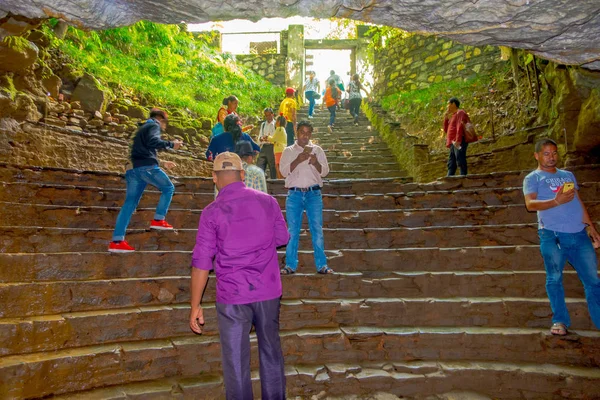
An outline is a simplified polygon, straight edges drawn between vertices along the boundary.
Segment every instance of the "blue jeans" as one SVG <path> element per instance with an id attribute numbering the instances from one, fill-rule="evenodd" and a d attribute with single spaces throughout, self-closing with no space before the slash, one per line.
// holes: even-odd
<path id="1" fill-rule="evenodd" d="M 305 94 L 306 99 L 308 99 L 309 103 L 309 107 L 308 114 L 309 116 L 313 116 L 315 104 L 316 100 L 315 102 L 314 96 L 315 92 L 313 91 L 306 91 Z"/>
<path id="2" fill-rule="evenodd" d="M 568 261 L 576 271 L 583 284 L 590 315 L 595 326 L 600 329 L 600 280 L 598 276 L 598 264 L 596 254 L 590 239 L 585 230 L 578 233 L 562 233 L 544 229 L 540 229 L 538 233 L 540 240 L 540 248 L 546 271 L 546 288 L 553 314 L 552 323 L 563 323 L 568 327 L 572 323 L 566 306 L 562 278 L 564 265 Z"/>
<path id="3" fill-rule="evenodd" d="M 329 125 L 332 126 L 334 125 L 336 116 L 336 111 L 337 105 L 333 105 L 335 106 L 328 107 L 329 113 L 330 111 L 330 116 Z"/>
<path id="4" fill-rule="evenodd" d="M 467 175 L 467 161 L 466 156 L 468 145 L 468 143 L 463 140 L 461 144 L 461 148 L 457 149 L 452 143 L 449 151 L 448 163 L 447 161 L 448 172 L 447 176 L 454 176 L 458 167 L 456 166 L 460 167 L 460 173 L 463 177 Z"/>
<path id="5" fill-rule="evenodd" d="M 298 266 L 298 251 L 303 211 L 306 211 L 313 247 L 315 264 L 317 271 L 326 266 L 327 262 L 324 250 L 323 221 L 323 206 L 321 190 L 304 192 L 290 190 L 286 199 L 286 217 L 290 239 L 286 248 L 286 265 L 295 271 Z"/>
<path id="6" fill-rule="evenodd" d="M 162 192 L 155 213 L 154 219 L 159 220 L 165 219 L 174 191 L 174 186 L 167 175 L 156 165 L 134 168 L 126 171 L 125 177 L 127 183 L 126 198 L 117 218 L 116 225 L 113 234 L 113 241 L 119 241 L 124 240 L 126 230 L 134 211 L 135 211 L 147 184 L 150 184 L 156 187 Z"/>
<path id="7" fill-rule="evenodd" d="M 292 146 L 295 142 L 294 122 L 288 121 L 285 128 L 287 137 L 287 146 Z"/>

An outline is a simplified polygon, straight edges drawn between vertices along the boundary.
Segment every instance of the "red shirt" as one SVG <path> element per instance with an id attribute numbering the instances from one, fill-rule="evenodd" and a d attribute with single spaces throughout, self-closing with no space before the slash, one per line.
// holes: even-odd
<path id="1" fill-rule="evenodd" d="M 447 135 L 446 138 L 446 147 L 449 148 L 453 141 L 461 143 L 464 136 L 464 124 L 470 121 L 468 116 L 465 111 L 459 109 L 456 113 L 451 116 L 450 121 L 445 117 L 443 127 Z"/>

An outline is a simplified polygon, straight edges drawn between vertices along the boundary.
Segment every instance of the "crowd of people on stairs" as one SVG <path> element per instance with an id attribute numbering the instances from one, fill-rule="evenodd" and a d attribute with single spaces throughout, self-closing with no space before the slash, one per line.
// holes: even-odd
<path id="1" fill-rule="evenodd" d="M 205 157 L 214 164 L 212 176 L 218 195 L 201 213 L 192 259 L 190 329 L 200 335 L 205 321 L 202 306 L 202 298 L 211 270 L 217 275 L 216 302 L 226 398 L 253 398 L 250 371 L 250 329 L 255 326 L 260 360 L 260 379 L 263 398 L 285 399 L 284 363 L 279 334 L 279 314 L 282 291 L 281 275 L 294 275 L 299 267 L 298 252 L 303 214 L 307 215 L 316 272 L 325 275 L 335 273 L 327 264 L 323 231 L 323 180 L 330 172 L 325 151 L 311 140 L 314 128 L 310 118 L 314 112 L 314 100 L 320 89 L 313 72 L 303 87 L 309 103 L 309 119 L 297 121 L 298 105 L 294 88 L 288 88 L 276 116 L 273 108 L 264 108 L 264 120 L 260 125 L 257 142 L 245 132 L 240 116 L 236 112 L 238 101 L 235 95 L 225 98 Z M 546 288 L 553 316 L 550 334 L 566 336 L 571 322 L 566 306 L 562 275 L 566 261 L 574 267 L 583 284 L 590 315 L 594 325 L 600 329 L 600 285 L 595 248 L 600 247 L 600 236 L 579 195 L 579 187 L 573 173 L 558 168 L 558 145 L 549 138 L 536 143 L 534 155 L 539 167 L 525 178 L 523 186 L 526 208 L 538 214 L 540 249 L 546 273 Z M 160 166 L 157 150 L 177 150 L 183 145 L 180 140 L 167 141 L 160 138 L 168 123 L 167 112 L 153 108 L 148 119 L 136 132 L 125 177 L 127 187 L 124 204 L 119 213 L 108 251 L 116 253 L 134 252 L 134 248 L 125 241 L 125 231 L 147 185 L 157 186 L 161 194 L 150 229 L 172 230 L 173 226 L 165 221 L 175 187 Z M 462 176 L 467 174 L 466 151 L 473 138 L 470 117 L 460 108 L 460 101 L 454 97 L 449 100 L 443 123 L 448 149 L 448 176 L 454 175 L 459 167 Z M 329 131 L 334 129 L 336 113 L 344 88 L 332 70 L 323 99 L 330 112 Z M 276 199 L 268 194 L 265 171 L 268 167 L 271 179 L 284 177 L 286 186 L 285 219 Z M 357 74 L 348 85 L 350 111 L 356 124 L 364 89 Z M 279 246 L 285 246 L 285 263 L 281 269 L 277 252 Z M 173 162 L 162 162 L 167 170 L 175 166 Z"/>

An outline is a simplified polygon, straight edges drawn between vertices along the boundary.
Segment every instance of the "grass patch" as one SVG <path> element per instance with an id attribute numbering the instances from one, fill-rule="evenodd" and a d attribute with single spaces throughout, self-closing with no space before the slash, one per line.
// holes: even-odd
<path id="1" fill-rule="evenodd" d="M 109 87 L 117 87 L 147 100 L 150 104 L 190 110 L 199 115 L 214 118 L 223 98 L 234 93 L 240 100 L 239 112 L 248 115 L 260 115 L 263 108 L 276 105 L 282 98 L 281 88 L 274 86 L 249 69 L 236 64 L 232 55 L 219 54 L 207 46 L 207 40 L 193 35 L 178 25 L 163 25 L 145 21 L 141 21 L 129 27 L 87 32 L 70 27 L 64 40 L 53 39 L 52 44 L 72 61 L 71 67 L 82 72 L 87 72 L 107 83 Z M 53 36 L 50 24 L 44 28 L 49 36 Z"/>

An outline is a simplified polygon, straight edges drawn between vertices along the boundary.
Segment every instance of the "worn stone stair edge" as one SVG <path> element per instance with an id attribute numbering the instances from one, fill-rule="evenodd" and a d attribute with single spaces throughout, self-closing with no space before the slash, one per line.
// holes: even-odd
<path id="1" fill-rule="evenodd" d="M 499 194 L 515 192 L 520 195 L 522 187 L 475 187 L 473 188 L 464 188 L 452 190 L 447 189 L 445 190 L 438 189 L 430 190 L 410 190 L 402 192 L 394 192 L 392 191 L 379 193 L 373 192 L 374 193 L 367 192 L 359 194 L 351 193 L 323 193 L 323 197 L 337 198 L 393 197 L 393 198 L 410 197 L 417 197 L 433 195 L 455 194 L 478 194 L 495 193 Z M 29 182 L 0 182 L 0 186 L 7 188 L 14 187 L 20 188 L 26 186 L 41 189 L 74 190 L 81 190 L 103 192 L 112 192 L 116 193 L 125 192 L 125 188 L 119 187 L 103 187 L 87 185 L 77 185 Z M 207 190 L 205 191 L 176 191 L 173 196 L 214 196 L 214 192 Z M 579 184 L 582 189 L 588 189 L 592 190 L 597 189 L 600 182 L 584 182 Z M 159 194 L 160 192 L 150 188 L 144 193 L 155 194 Z M 280 193 L 271 193 L 276 197 L 286 197 L 285 191 Z"/>
<path id="2" fill-rule="evenodd" d="M 475 211 L 482 210 L 490 210 L 521 209 L 525 208 L 525 204 L 497 204 L 495 205 L 483 205 L 467 206 L 445 207 L 402 208 L 386 209 L 323 209 L 323 212 L 330 213 L 414 213 L 449 212 Z M 69 210 L 100 210 L 119 211 L 122 207 L 116 206 L 73 205 L 48 204 L 28 203 L 20 203 L 4 201 L 0 201 L 0 205 L 9 206 L 17 206 L 36 207 L 54 210 L 66 209 Z M 187 212 L 197 214 L 201 213 L 204 208 L 176 208 L 170 207 L 168 211 L 183 212 Z M 138 207 L 135 212 L 146 212 L 155 211 L 156 207 Z M 600 205 L 600 200 L 587 200 L 583 203 L 590 206 Z M 346 195 L 332 195 L 332 197 L 342 197 Z M 285 195 L 273 195 L 276 197 Z M 281 212 L 286 213 L 285 208 Z"/>
<path id="3" fill-rule="evenodd" d="M 53 171 L 66 172 L 76 174 L 88 174 L 102 176 L 107 176 L 124 177 L 124 173 L 119 173 L 107 171 L 102 171 L 82 170 L 58 167 L 49 167 L 27 166 L 12 163 L 0 162 L 0 167 L 6 167 L 18 169 L 29 169 L 35 171 Z M 511 175 L 517 175 L 531 172 L 531 170 L 516 170 L 512 171 L 495 172 L 484 174 L 472 174 L 465 177 L 460 176 L 448 177 L 441 177 L 440 179 L 456 180 L 463 179 L 478 179 L 490 177 L 495 177 Z M 587 165 L 568 167 L 564 169 L 571 171 L 575 171 L 583 169 L 595 169 L 600 168 L 600 164 L 587 164 Z M 212 181 L 212 177 L 180 176 L 171 176 L 175 179 L 181 179 L 204 180 L 208 182 Z M 353 181 L 371 181 L 371 179 L 359 179 Z M 379 178 L 382 179 L 392 179 L 390 178 Z"/>
<path id="4" fill-rule="evenodd" d="M 478 335 L 494 337 L 498 335 L 502 341 L 504 337 L 510 336 L 537 335 L 543 338 L 553 339 L 557 342 L 568 339 L 572 341 L 578 337 L 588 338 L 600 341 L 600 332 L 593 330 L 572 330 L 567 338 L 556 337 L 550 334 L 547 329 L 523 328 L 448 327 L 443 326 L 435 327 L 411 327 L 383 328 L 364 326 L 342 326 L 329 328 L 313 328 L 289 330 L 281 330 L 279 335 L 283 338 L 292 337 L 314 337 L 343 336 L 351 339 L 360 337 L 422 335 L 442 336 L 451 334 Z M 38 352 L 0 357 L 0 369 L 9 366 L 25 363 L 80 356 L 96 352 L 115 351 L 115 346 L 121 346 L 126 352 L 128 348 L 135 351 L 194 344 L 219 343 L 219 334 L 201 334 L 140 341 L 128 341 L 93 345 L 59 350 Z M 257 340 L 256 332 L 252 332 L 249 340 L 255 344 Z M 600 377 L 600 369 L 597 376 Z"/>
<path id="5" fill-rule="evenodd" d="M 316 279 L 360 278 L 369 283 L 373 283 L 386 281 L 401 280 L 405 278 L 427 276 L 486 276 L 490 275 L 499 276 L 504 275 L 508 276 L 517 275 L 546 275 L 545 270 L 521 270 L 509 271 L 489 270 L 467 271 L 424 271 L 420 270 L 410 271 L 377 271 L 377 276 L 373 276 L 373 271 L 362 272 L 358 271 L 338 271 L 330 277 L 324 277 L 317 276 Z M 87 283 L 91 284 L 104 283 L 111 283 L 143 281 L 163 281 L 189 279 L 189 274 L 184 275 L 135 277 L 122 277 L 95 279 L 75 279 L 34 281 L 6 282 L 0 282 L 0 289 L 4 287 L 13 287 L 35 285 L 69 284 L 70 283 L 76 284 Z M 295 272 L 294 277 L 315 277 L 314 273 Z M 572 270 L 565 270 L 562 274 L 571 275 L 576 275 L 576 271 Z M 214 272 L 211 271 L 209 276 L 215 278 Z"/>
<path id="6" fill-rule="evenodd" d="M 372 232 L 399 231 L 406 230 L 411 231 L 415 230 L 458 229 L 479 229 L 502 228 L 512 229 L 537 227 L 538 223 L 520 223 L 518 224 L 473 225 L 445 226 L 404 227 L 374 228 L 323 228 L 324 232 L 334 231 L 353 232 L 359 232 L 361 231 L 365 233 Z M 52 231 L 59 231 L 71 233 L 70 230 L 74 233 L 83 231 L 88 232 L 113 232 L 112 228 L 69 228 L 55 227 L 33 226 L 11 226 L 0 226 L 0 230 L 32 230 L 41 231 L 45 230 Z M 190 232 L 196 232 L 197 228 L 178 228 L 173 230 L 163 231 L 167 233 L 176 233 L 177 231 Z M 146 232 L 152 230 L 149 228 L 145 229 L 128 229 L 128 234 Z M 308 233 L 308 229 L 303 229 L 303 233 Z M 598 224 L 598 221 L 593 222 Z"/>
<path id="7" fill-rule="evenodd" d="M 378 298 L 374 297 L 368 298 L 363 297 L 349 298 L 336 297 L 327 299 L 281 299 L 282 306 L 308 305 L 331 304 L 381 304 L 400 303 L 404 304 L 440 303 L 466 303 L 470 304 L 519 303 L 550 304 L 547 297 L 534 298 L 530 297 L 418 297 Z M 190 309 L 189 301 L 180 303 L 160 304 L 140 306 L 104 309 L 81 311 L 64 312 L 56 314 L 38 315 L 23 317 L 10 317 L 0 318 L 0 324 L 11 324 L 25 322 L 31 323 L 46 320 L 85 317 L 92 315 L 106 315 L 145 312 L 150 312 L 160 310 L 168 311 L 178 309 Z M 572 298 L 568 297 L 564 299 L 567 304 L 587 304 L 585 298 Z M 203 302 L 202 309 L 215 309 L 215 302 Z"/>
<path id="8" fill-rule="evenodd" d="M 397 381 L 393 386 L 404 384 L 411 378 L 415 380 L 429 379 L 443 379 L 445 371 L 451 371 L 455 373 L 474 371 L 504 371 L 508 373 L 521 373 L 529 375 L 555 375 L 561 377 L 570 375 L 586 379 L 598 379 L 597 375 L 591 371 L 574 367 L 557 366 L 553 364 L 545 364 L 542 369 L 536 364 L 517 363 L 513 364 L 486 362 L 467 360 L 460 363 L 441 360 L 436 362 L 428 361 L 418 361 L 390 360 L 382 363 L 342 364 L 333 363 L 325 364 L 286 366 L 285 374 L 288 381 L 305 376 L 316 380 L 319 375 L 325 373 L 333 373 L 342 374 L 351 379 L 369 378 L 367 374 L 361 376 L 361 372 L 382 371 L 381 375 Z M 56 399 L 67 400 L 97 400 L 109 398 L 123 400 L 135 397 L 161 395 L 171 397 L 174 393 L 190 395 L 197 399 L 212 399 L 225 394 L 221 391 L 217 394 L 211 391 L 208 397 L 198 397 L 206 394 L 211 388 L 222 389 L 222 376 L 203 376 L 198 377 L 178 378 L 166 378 L 113 386 L 57 396 Z M 257 370 L 251 370 L 251 377 L 255 387 L 259 382 L 259 375 Z M 391 390 L 382 388 L 380 394 Z M 306 385 L 306 381 L 302 380 L 300 385 Z M 407 400 L 412 399 L 404 396 L 402 398 Z M 378 376 L 374 372 L 373 377 Z M 394 372 L 396 370 L 404 373 Z"/>
<path id="9" fill-rule="evenodd" d="M 343 252 L 401 252 L 424 251 L 435 251 L 446 252 L 467 250 L 496 249 L 513 249 L 517 250 L 521 248 L 539 248 L 539 245 L 529 245 L 522 244 L 518 245 L 498 245 L 492 246 L 488 245 L 482 246 L 448 247 L 404 247 L 400 248 L 362 249 L 353 248 L 341 249 L 325 249 L 325 253 L 335 256 L 341 256 Z M 100 254 L 115 257 L 124 257 L 133 256 L 136 254 L 174 254 L 178 253 L 191 255 L 192 250 L 136 250 L 135 253 L 115 255 L 111 254 L 106 251 L 89 251 L 91 252 L 80 251 L 68 252 L 70 251 L 58 252 L 30 253 L 23 252 L 19 253 L 0 253 L 0 258 L 5 257 L 11 257 L 26 256 L 24 257 L 55 255 L 57 256 L 64 255 L 73 255 Z M 299 249 L 298 254 L 312 254 L 313 250 Z M 285 251 L 279 250 L 278 254 L 285 254 Z"/>

